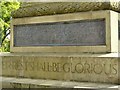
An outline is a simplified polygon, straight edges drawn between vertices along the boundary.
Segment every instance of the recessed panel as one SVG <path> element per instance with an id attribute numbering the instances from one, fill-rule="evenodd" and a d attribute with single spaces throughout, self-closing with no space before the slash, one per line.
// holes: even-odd
<path id="1" fill-rule="evenodd" d="M 118 44 L 119 53 L 120 51 L 120 19 L 118 22 L 118 30 L 119 34 L 118 32 L 119 39 Z"/>
<path id="2" fill-rule="evenodd" d="M 118 22 L 118 27 L 119 37 L 119 41 L 120 39 L 120 19 Z"/>
<path id="3" fill-rule="evenodd" d="M 51 23 L 33 24 L 19 25 L 15 25 L 14 28 L 14 46 L 18 47 L 35 46 L 90 46 L 105 45 L 106 41 L 105 39 L 106 35 L 105 24 L 105 20 L 103 19 L 99 19 L 101 20 L 90 20 L 72 21 L 61 22 Z"/>

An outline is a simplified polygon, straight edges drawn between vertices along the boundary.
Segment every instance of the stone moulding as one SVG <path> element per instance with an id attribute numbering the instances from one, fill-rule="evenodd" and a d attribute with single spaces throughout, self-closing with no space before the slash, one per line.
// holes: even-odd
<path id="1" fill-rule="evenodd" d="M 23 3 L 21 6 L 21 8 L 14 12 L 12 14 L 13 17 L 16 18 L 28 17 L 39 16 L 49 15 L 60 14 L 70 13 L 79 12 L 89 11 L 104 10 L 113 10 L 119 12 L 120 12 L 120 2 L 48 2 L 50 3 L 46 2 L 30 2 L 32 3 L 28 2 L 30 3 Z"/>

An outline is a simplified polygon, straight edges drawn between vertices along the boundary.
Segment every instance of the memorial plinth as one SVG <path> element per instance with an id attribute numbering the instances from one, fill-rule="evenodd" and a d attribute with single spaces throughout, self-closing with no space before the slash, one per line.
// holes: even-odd
<path id="1" fill-rule="evenodd" d="M 2 64 L 2 72 L 1 76 L 4 77 L 3 82 L 5 88 L 5 82 L 8 87 L 22 87 L 23 84 L 28 84 L 31 88 L 32 81 L 37 79 L 37 83 L 34 85 L 40 86 L 61 87 L 62 83 L 54 84 L 54 86 L 46 84 L 47 85 L 43 84 L 41 80 L 54 80 L 61 81 L 79 82 L 103 83 L 110 84 L 120 84 L 120 71 L 119 66 L 120 68 L 119 49 L 119 38 L 118 38 L 120 30 L 120 16 L 119 12 L 120 2 L 94 2 L 87 3 L 89 2 L 69 3 L 60 3 L 24 3 L 20 9 L 13 13 L 13 18 L 11 22 L 11 52 L 7 54 L 1 54 Z M 13 82 L 6 79 L 11 79 L 16 80 L 22 79 L 19 81 Z M 23 83 L 24 79 L 29 79 L 27 83 Z M 20 86 L 17 86 L 16 84 L 17 82 Z"/>
<path id="2" fill-rule="evenodd" d="M 47 16 L 31 17 L 21 18 L 17 18 L 13 19 L 12 23 L 11 40 L 11 52 L 69 52 L 95 52 L 99 53 L 108 52 L 118 52 L 118 14 L 117 12 L 106 10 L 108 11 L 100 11 L 84 12 L 67 14 L 57 15 Z"/>
<path id="3" fill-rule="evenodd" d="M 118 54 L 113 54 L 115 53 L 109 54 L 77 54 L 73 53 L 69 54 L 48 54 L 50 53 L 46 54 L 42 53 L 34 54 L 22 53 L 24 54 L 7 54 L 4 56 L 2 56 L 3 62 L 2 61 L 3 68 L 2 75 L 10 77 L 8 76 L 19 78 L 23 78 L 42 79 L 49 79 L 58 80 L 77 81 L 95 82 L 110 83 L 119 83 L 119 78 L 118 80 L 119 72 L 119 66 L 118 62 L 119 62 L 118 58 Z"/>

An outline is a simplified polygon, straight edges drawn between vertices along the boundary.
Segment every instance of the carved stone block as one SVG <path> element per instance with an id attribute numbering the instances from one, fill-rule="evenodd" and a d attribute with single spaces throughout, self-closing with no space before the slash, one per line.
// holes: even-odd
<path id="1" fill-rule="evenodd" d="M 34 3 L 36 2 L 27 3 L 23 3 L 23 4 L 20 9 L 16 10 L 18 11 L 13 12 L 12 16 L 15 18 L 27 17 L 40 16 L 49 15 L 60 14 L 71 13 L 80 12 L 89 11 L 104 10 L 113 10 L 119 12 L 120 12 L 120 2 L 100 2 L 100 0 L 99 1 L 98 3 L 97 0 L 95 1 L 97 2 L 48 2 L 50 3 L 46 2 L 40 2 Z"/>

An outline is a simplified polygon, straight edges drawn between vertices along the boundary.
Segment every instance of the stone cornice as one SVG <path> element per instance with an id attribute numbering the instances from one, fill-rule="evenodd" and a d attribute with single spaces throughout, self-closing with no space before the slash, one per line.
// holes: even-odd
<path id="1" fill-rule="evenodd" d="M 23 3 L 21 7 L 21 8 L 14 12 L 12 14 L 13 17 L 16 18 L 28 17 L 39 16 L 49 15 L 60 14 L 70 13 L 79 12 L 89 11 L 104 10 L 111 10 L 115 11 L 120 12 L 120 2 L 48 2 L 50 3 L 46 2 L 32 2 L 30 3 Z"/>

